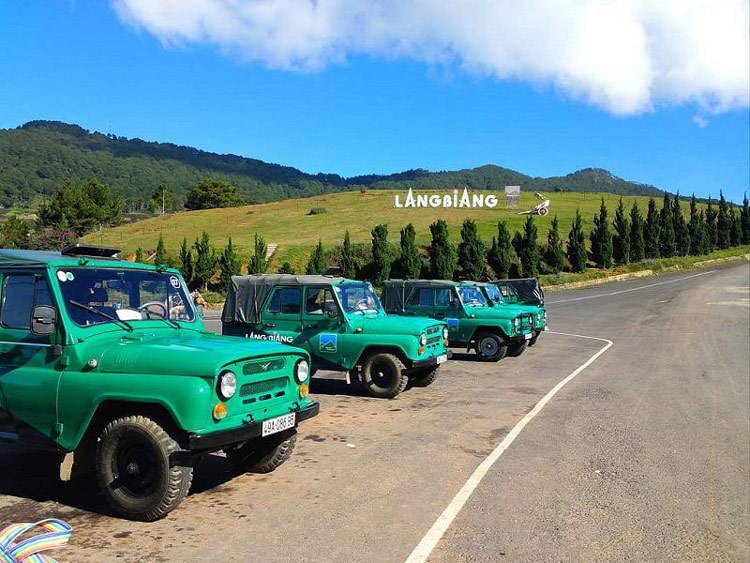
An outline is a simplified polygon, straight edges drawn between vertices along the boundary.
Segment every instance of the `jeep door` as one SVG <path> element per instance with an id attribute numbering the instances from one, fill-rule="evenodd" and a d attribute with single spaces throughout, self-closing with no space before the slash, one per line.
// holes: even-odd
<path id="1" fill-rule="evenodd" d="M 330 286 L 310 286 L 305 288 L 302 318 L 303 326 L 302 339 L 311 355 L 324 367 L 339 370 L 343 355 L 343 343 L 344 331 L 343 314 L 338 305 Z"/>
<path id="2" fill-rule="evenodd" d="M 259 327 L 261 335 L 270 340 L 277 340 L 290 344 L 300 345 L 299 336 L 302 331 L 301 318 L 302 287 L 278 286 L 272 292 L 262 313 L 262 322 Z"/>
<path id="3" fill-rule="evenodd" d="M 0 393 L 3 402 L 0 417 L 1 431 L 11 434 L 3 437 L 43 446 L 52 446 L 50 439 L 58 435 L 56 412 L 57 389 L 63 369 L 59 353 L 55 354 L 56 333 L 50 336 L 38 336 L 31 333 L 30 326 L 33 307 L 39 305 L 55 306 L 46 277 L 42 273 L 28 272 L 4 272 L 0 287 Z"/>
<path id="4" fill-rule="evenodd" d="M 465 341 L 465 336 L 462 332 L 462 324 L 459 319 L 463 316 L 463 309 L 454 288 L 452 286 L 435 288 L 435 294 L 434 317 L 444 321 L 448 324 L 450 340 Z"/>

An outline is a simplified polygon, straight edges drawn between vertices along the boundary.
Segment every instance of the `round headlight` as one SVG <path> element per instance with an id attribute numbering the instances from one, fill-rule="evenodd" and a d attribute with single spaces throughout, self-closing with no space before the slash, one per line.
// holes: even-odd
<path id="1" fill-rule="evenodd" d="M 425 346 L 427 342 L 427 338 L 426 334 L 422 333 L 420 337 L 420 342 L 421 346 Z"/>
<path id="2" fill-rule="evenodd" d="M 309 363 L 305 360 L 301 360 L 296 363 L 294 376 L 297 383 L 300 384 L 304 383 L 309 377 Z"/>
<path id="3" fill-rule="evenodd" d="M 448 339 L 449 335 L 449 331 L 447 327 L 444 327 L 443 330 L 443 337 L 444 339 Z"/>
<path id="4" fill-rule="evenodd" d="M 230 399 L 235 394 L 237 385 L 236 377 L 232 371 L 223 371 L 219 378 L 217 391 L 220 397 L 225 401 Z"/>

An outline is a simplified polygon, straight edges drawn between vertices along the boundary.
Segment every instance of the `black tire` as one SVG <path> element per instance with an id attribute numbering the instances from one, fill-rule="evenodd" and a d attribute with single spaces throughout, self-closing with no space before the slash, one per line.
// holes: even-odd
<path id="1" fill-rule="evenodd" d="M 375 353 L 365 361 L 361 371 L 362 385 L 371 396 L 379 398 L 393 398 L 400 394 L 408 386 L 409 378 L 404 372 L 404 365 L 395 355 L 388 353 Z"/>
<path id="2" fill-rule="evenodd" d="M 273 471 L 289 459 L 296 443 L 297 431 L 292 430 L 247 442 L 238 448 L 225 450 L 228 459 L 239 469 L 244 472 L 261 473 L 269 473 Z"/>
<path id="3" fill-rule="evenodd" d="M 118 515 L 133 520 L 153 521 L 165 516 L 179 505 L 188 493 L 192 479 L 192 467 L 170 466 L 170 455 L 181 448 L 171 435 L 154 421 L 144 416 L 131 415 L 114 420 L 107 425 L 100 435 L 96 452 L 95 467 L 99 486 L 107 502 Z"/>
<path id="4" fill-rule="evenodd" d="M 491 361 L 496 362 L 504 358 L 507 353 L 508 348 L 502 338 L 495 333 L 487 332 L 482 332 L 477 335 L 475 348 L 479 358 L 484 361 Z"/>
<path id="5" fill-rule="evenodd" d="M 507 356 L 512 357 L 517 357 L 521 355 L 526 349 L 530 341 L 524 340 L 523 342 L 515 343 L 509 346 L 508 345 Z"/>
<path id="6" fill-rule="evenodd" d="M 417 369 L 413 370 L 409 375 L 409 379 L 410 385 L 417 387 L 426 387 L 432 384 L 437 378 L 440 366 L 430 366 L 432 367 Z"/>
<path id="7" fill-rule="evenodd" d="M 528 342 L 528 346 L 531 347 L 535 345 L 539 337 L 540 333 L 536 333 Z"/>

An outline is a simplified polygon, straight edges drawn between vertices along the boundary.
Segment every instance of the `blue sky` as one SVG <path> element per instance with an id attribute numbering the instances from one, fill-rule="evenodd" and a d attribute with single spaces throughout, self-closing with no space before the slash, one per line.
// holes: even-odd
<path id="1" fill-rule="evenodd" d="M 418 56 L 391 57 L 361 49 L 351 49 L 344 62 L 334 61 L 299 69 L 246 56 L 245 52 L 208 40 L 165 45 L 153 31 L 125 21 L 109 3 L 57 0 L 4 3 L 0 10 L 0 128 L 11 128 L 33 119 L 54 119 L 79 124 L 85 128 L 150 140 L 168 141 L 223 153 L 232 153 L 297 167 L 308 172 L 334 172 L 344 175 L 394 172 L 412 168 L 450 170 L 492 163 L 539 176 L 561 175 L 586 167 L 603 167 L 626 179 L 652 184 L 661 188 L 704 196 L 723 190 L 731 200 L 740 201 L 748 187 L 750 172 L 750 117 L 746 103 L 715 114 L 693 101 L 656 100 L 654 109 L 622 112 L 607 102 L 584 100 L 552 81 L 530 81 L 520 75 L 505 77 L 468 70 L 460 62 L 431 64 Z"/>

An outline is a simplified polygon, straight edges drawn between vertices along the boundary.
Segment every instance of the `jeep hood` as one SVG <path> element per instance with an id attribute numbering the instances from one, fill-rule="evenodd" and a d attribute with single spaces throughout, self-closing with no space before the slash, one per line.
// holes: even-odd
<path id="1" fill-rule="evenodd" d="M 109 346 L 98 343 L 97 348 L 100 352 L 98 371 L 112 373 L 138 373 L 160 375 L 180 375 L 213 377 L 220 368 L 234 362 L 263 356 L 294 353 L 306 356 L 305 352 L 280 343 L 269 342 L 220 336 L 209 333 L 189 331 L 166 333 L 154 331 L 153 333 L 144 332 L 113 339 Z"/>
<path id="2" fill-rule="evenodd" d="M 420 336 L 428 327 L 445 323 L 443 321 L 422 317 L 409 317 L 392 315 L 366 316 L 354 315 L 348 318 L 353 329 L 361 328 L 363 333 L 394 334 L 411 335 Z"/>
<path id="3" fill-rule="evenodd" d="M 523 314 L 529 314 L 530 312 L 514 305 L 500 305 L 502 306 L 488 307 L 466 307 L 466 312 L 475 316 L 475 318 L 484 319 L 505 319 L 503 320 L 512 319 Z"/>

